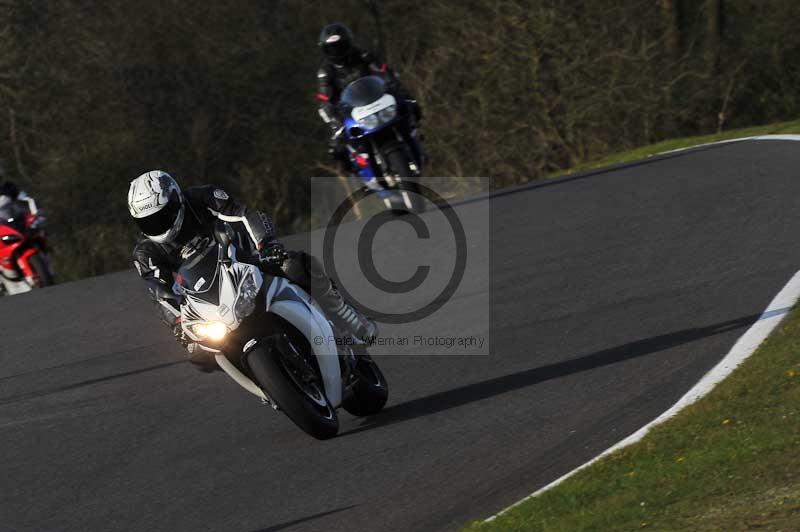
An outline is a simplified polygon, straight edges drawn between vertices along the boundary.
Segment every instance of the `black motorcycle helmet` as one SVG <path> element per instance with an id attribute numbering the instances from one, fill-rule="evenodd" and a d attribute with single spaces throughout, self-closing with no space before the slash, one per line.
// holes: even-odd
<path id="1" fill-rule="evenodd" d="M 318 43 L 326 57 L 334 63 L 340 63 L 347 58 L 353 48 L 353 35 L 349 28 L 343 24 L 339 23 L 334 23 L 324 27 L 320 34 Z"/>
<path id="2" fill-rule="evenodd" d="M 19 194 L 19 189 L 13 182 L 9 181 L 5 181 L 0 187 L 0 195 L 5 195 L 12 199 L 16 199 Z"/>

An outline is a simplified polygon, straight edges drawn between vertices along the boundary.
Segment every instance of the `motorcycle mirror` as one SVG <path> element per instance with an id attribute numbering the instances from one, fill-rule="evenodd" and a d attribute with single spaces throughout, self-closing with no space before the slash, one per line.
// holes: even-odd
<path id="1" fill-rule="evenodd" d="M 152 294 L 156 299 L 161 299 L 168 300 L 177 301 L 181 298 L 170 290 L 161 284 L 157 282 L 152 282 L 149 287 Z"/>

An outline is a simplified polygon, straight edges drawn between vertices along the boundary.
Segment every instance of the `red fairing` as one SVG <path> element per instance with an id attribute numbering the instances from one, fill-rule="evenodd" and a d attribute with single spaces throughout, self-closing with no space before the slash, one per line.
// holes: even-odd
<path id="1" fill-rule="evenodd" d="M 24 218 L 24 230 L 20 232 L 20 227 L 6 220 L 0 220 L 0 274 L 9 279 L 19 279 L 20 272 L 31 285 L 36 286 L 40 282 L 30 264 L 30 258 L 38 253 L 44 248 L 45 242 L 43 234 L 39 231 L 32 228 L 39 217 L 35 214 L 27 213 Z"/>
<path id="2" fill-rule="evenodd" d="M 318 99 L 322 101 L 329 101 L 329 96 L 326 95 L 322 93 L 317 93 L 316 95 L 317 99 Z"/>
<path id="3" fill-rule="evenodd" d="M 36 274 L 30 265 L 29 259 L 32 256 L 40 252 L 36 247 L 29 247 L 23 251 L 21 255 L 17 258 L 17 263 L 22 271 L 25 278 L 34 285 L 36 282 Z"/>
<path id="4" fill-rule="evenodd" d="M 0 223 L 0 268 L 15 271 L 13 260 L 14 251 L 21 246 L 24 241 L 24 235 L 19 232 L 8 224 Z"/>

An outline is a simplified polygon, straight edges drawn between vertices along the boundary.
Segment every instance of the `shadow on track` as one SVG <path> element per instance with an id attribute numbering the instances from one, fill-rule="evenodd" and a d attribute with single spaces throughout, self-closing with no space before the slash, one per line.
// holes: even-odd
<path id="1" fill-rule="evenodd" d="M 363 425 L 340 434 L 340 437 L 433 414 L 513 391 L 546 381 L 609 365 L 662 351 L 704 338 L 750 326 L 758 320 L 761 314 L 755 314 L 703 327 L 686 329 L 637 341 L 592 353 L 581 357 L 539 367 L 471 384 L 390 406 L 376 416 L 367 419 Z"/>
<path id="2" fill-rule="evenodd" d="M 54 370 L 89 364 L 99 359 L 109 359 L 113 356 L 122 355 L 139 351 L 145 349 L 165 348 L 165 346 L 175 346 L 174 339 L 167 341 L 161 341 L 154 343 L 142 345 L 131 348 L 118 351 L 106 352 L 93 356 L 74 361 L 67 362 L 57 365 L 34 369 L 0 377 L 0 381 L 15 379 L 28 375 L 47 372 Z"/>
<path id="3" fill-rule="evenodd" d="M 353 508 L 357 505 L 348 506 L 328 511 L 315 514 L 302 518 L 282 523 L 254 531 L 252 532 L 277 532 L 293 526 L 329 515 L 345 511 Z"/>
<path id="4" fill-rule="evenodd" d="M 99 383 L 105 382 L 160 369 L 180 364 L 186 363 L 184 359 L 155 365 L 139 369 L 87 380 L 44 390 L 24 393 L 0 398 L 0 406 L 11 403 L 45 396 L 88 386 Z"/>

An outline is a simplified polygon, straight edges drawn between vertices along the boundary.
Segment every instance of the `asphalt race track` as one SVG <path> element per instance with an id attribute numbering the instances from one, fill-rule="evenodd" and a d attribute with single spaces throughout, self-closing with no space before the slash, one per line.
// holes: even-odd
<path id="1" fill-rule="evenodd" d="M 314 441 L 221 375 L 198 374 L 184 362 L 182 350 L 158 321 L 134 272 L 123 272 L 0 300 L 0 322 L 3 328 L 0 364 L 0 521 L 1 531 L 201 531 L 266 532 L 304 530 L 456 530 L 470 520 L 485 518 L 587 460 L 663 412 L 724 355 L 800 265 L 798 212 L 800 144 L 787 141 L 751 141 L 699 148 L 617 168 L 522 187 L 454 205 L 467 226 L 475 210 L 491 206 L 491 224 L 484 224 L 482 241 L 491 248 L 491 356 L 383 356 L 378 359 L 392 387 L 386 412 L 365 421 L 341 413 L 342 436 L 326 442 Z M 469 333 L 473 316 L 485 315 L 485 307 L 469 313 L 470 303 L 489 296 L 467 280 L 454 299 L 464 312 L 439 312 L 427 320 L 443 331 Z M 419 260 L 407 252 L 385 261 L 401 279 Z M 414 245 L 414 233 L 398 226 L 399 249 Z"/>

